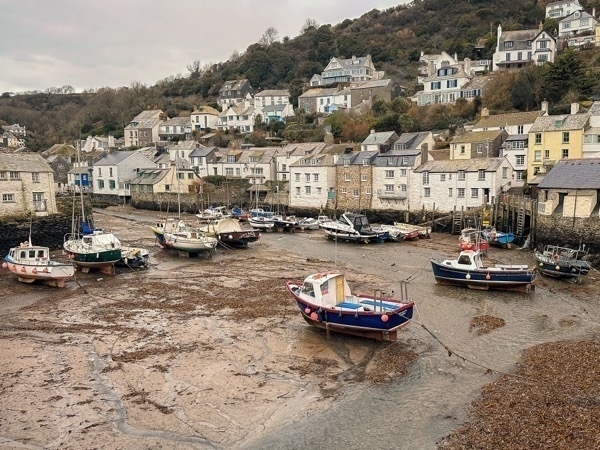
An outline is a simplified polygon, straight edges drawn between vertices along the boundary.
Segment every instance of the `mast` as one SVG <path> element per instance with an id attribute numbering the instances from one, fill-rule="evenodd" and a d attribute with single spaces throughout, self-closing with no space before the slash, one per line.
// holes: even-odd
<path id="1" fill-rule="evenodd" d="M 85 213 L 83 195 L 83 188 L 82 177 L 80 174 L 80 195 L 82 218 L 82 222 L 85 221 Z M 77 159 L 79 169 L 81 167 L 80 152 L 80 140 L 78 140 L 77 149 Z"/>

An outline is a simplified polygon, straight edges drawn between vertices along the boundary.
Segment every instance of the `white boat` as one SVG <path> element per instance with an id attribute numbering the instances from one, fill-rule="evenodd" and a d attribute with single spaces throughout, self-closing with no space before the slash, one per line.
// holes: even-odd
<path id="1" fill-rule="evenodd" d="M 158 220 L 155 225 L 151 228 L 160 245 L 166 249 L 170 249 L 191 254 L 197 254 L 207 252 L 214 250 L 219 241 L 213 236 L 208 236 L 198 227 L 189 226 L 182 220 L 175 221 L 172 219 Z"/>
<path id="2" fill-rule="evenodd" d="M 31 245 L 31 242 L 24 242 L 17 247 L 11 248 L 2 265 L 2 267 L 9 270 L 17 276 L 18 281 L 25 283 L 32 283 L 35 281 L 40 281 L 47 285 L 58 287 L 65 287 L 65 282 L 73 278 L 75 272 L 75 268 L 72 263 L 64 263 L 56 261 L 50 259 L 50 252 L 48 247 L 38 246 Z"/>
<path id="3" fill-rule="evenodd" d="M 394 225 L 381 224 L 379 228 L 384 231 L 388 233 L 389 237 L 390 240 L 399 242 L 405 240 L 405 234 L 404 230 Z"/>
<path id="4" fill-rule="evenodd" d="M 365 243 L 374 242 L 380 242 L 386 238 L 387 234 L 383 231 L 379 232 L 372 229 L 369 224 L 367 217 L 363 214 L 343 213 L 339 220 L 320 223 L 320 226 L 324 231 L 328 239 L 345 241 L 350 242 L 361 242 Z"/>
<path id="5" fill-rule="evenodd" d="M 122 254 L 121 260 L 117 264 L 128 267 L 133 268 L 147 268 L 149 261 L 149 250 L 144 248 L 136 247 L 122 246 L 121 250 Z"/>
<path id="6" fill-rule="evenodd" d="M 305 217 L 305 218 L 299 220 L 298 223 L 297 227 L 301 229 L 302 230 L 316 230 L 320 228 L 320 224 L 318 220 L 318 219 L 313 218 L 309 217 Z"/>

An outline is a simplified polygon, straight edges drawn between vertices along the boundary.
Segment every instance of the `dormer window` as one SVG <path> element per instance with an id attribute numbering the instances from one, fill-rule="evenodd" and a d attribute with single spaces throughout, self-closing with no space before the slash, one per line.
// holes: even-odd
<path id="1" fill-rule="evenodd" d="M 530 48 L 532 47 L 532 42 L 533 41 L 529 40 L 527 42 L 527 47 Z"/>
<path id="2" fill-rule="evenodd" d="M 504 44 L 504 48 L 512 48 L 514 43 L 512 42 L 514 41 L 505 41 Z"/>

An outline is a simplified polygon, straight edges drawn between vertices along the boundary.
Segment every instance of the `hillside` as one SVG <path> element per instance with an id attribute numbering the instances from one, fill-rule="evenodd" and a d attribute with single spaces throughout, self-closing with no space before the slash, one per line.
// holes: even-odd
<path id="1" fill-rule="evenodd" d="M 153 86 L 136 84 L 120 89 L 104 88 L 84 94 L 64 93 L 45 93 L 11 96 L 5 93 L 0 98 L 0 121 L 25 125 L 30 135 L 27 144 L 32 150 L 43 150 L 56 143 L 71 141 L 89 135 L 110 133 L 119 138 L 129 120 L 145 108 L 160 108 L 170 117 L 189 114 L 199 105 L 213 103 L 224 81 L 239 78 L 248 78 L 255 89 L 289 88 L 294 102 L 311 76 L 322 71 L 332 56 L 347 57 L 370 54 L 377 69 L 386 71 L 386 76 L 406 87 L 408 95 L 415 92 L 418 60 L 421 53 L 438 53 L 443 50 L 460 58 L 490 58 L 496 42 L 496 26 L 501 22 L 504 30 L 536 28 L 543 19 L 545 3 L 529 0 L 496 1 L 490 0 L 423 0 L 381 11 L 373 10 L 354 20 L 347 19 L 336 25 L 307 26 L 299 36 L 275 41 L 264 40 L 250 46 L 241 54 L 232 55 L 229 60 L 205 68 L 188 64 L 189 75 L 163 79 Z M 409 111 L 407 105 L 383 105 L 376 113 L 359 123 L 361 131 L 379 123 L 378 128 L 394 129 L 399 132 L 417 130 L 432 126 L 456 125 L 472 118 L 478 111 L 444 107 L 425 112 Z M 521 99 L 530 89 L 525 80 L 516 80 L 513 75 L 497 82 L 491 110 L 532 109 L 547 94 L 541 89 Z M 600 94 L 600 82 L 575 83 L 567 99 L 557 96 L 558 103 Z M 581 70 L 589 78 L 599 78 L 600 56 L 597 49 L 576 56 L 583 59 Z M 446 117 L 442 120 L 424 120 L 422 116 L 435 114 Z M 533 79 L 543 80 L 544 72 L 534 67 Z M 580 0 L 584 6 L 600 5 L 600 0 Z M 474 50 L 477 42 L 485 44 L 476 54 Z M 522 92 L 516 92 L 515 86 L 522 86 Z M 585 91 L 577 90 L 577 86 L 585 86 Z M 400 118 L 410 112 L 410 117 Z M 567 94 L 559 89 L 558 94 Z"/>

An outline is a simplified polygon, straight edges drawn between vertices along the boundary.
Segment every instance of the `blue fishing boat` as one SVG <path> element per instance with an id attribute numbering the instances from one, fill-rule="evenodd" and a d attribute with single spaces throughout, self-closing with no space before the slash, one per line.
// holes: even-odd
<path id="1" fill-rule="evenodd" d="M 440 261 L 431 260 L 434 276 L 438 283 L 451 285 L 462 286 L 474 289 L 486 290 L 490 289 L 503 290 L 509 290 L 529 292 L 534 290 L 534 282 L 536 274 L 535 267 L 530 267 L 526 265 L 503 265 L 485 266 L 482 261 L 480 250 L 463 250 L 457 258 Z"/>
<path id="2" fill-rule="evenodd" d="M 326 329 L 328 337 L 330 331 L 389 341 L 397 340 L 397 331 L 408 324 L 413 316 L 414 303 L 408 300 L 406 283 L 402 283 L 401 300 L 384 297 L 382 290 L 376 290 L 373 296 L 353 294 L 350 289 L 343 274 L 336 272 L 325 272 L 311 275 L 306 278 L 304 282 L 286 281 L 287 288 L 296 301 L 304 320 L 311 325 L 320 328 Z"/>
<path id="3" fill-rule="evenodd" d="M 498 231 L 493 227 L 486 227 L 481 232 L 482 236 L 492 245 L 510 248 L 512 244 L 515 239 L 515 234 L 508 232 L 502 232 Z"/>

